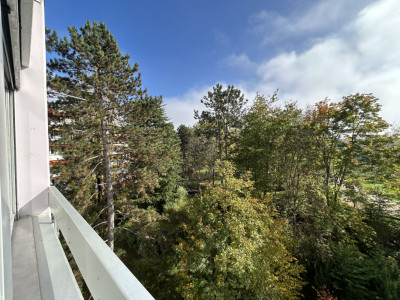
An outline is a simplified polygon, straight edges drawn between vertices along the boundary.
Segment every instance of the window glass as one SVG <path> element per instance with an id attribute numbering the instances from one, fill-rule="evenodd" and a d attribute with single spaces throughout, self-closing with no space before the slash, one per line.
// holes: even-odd
<path id="1" fill-rule="evenodd" d="M 4 78 L 5 102 L 6 128 L 6 140 L 8 168 L 8 205 L 10 209 L 10 213 L 13 218 L 17 212 L 17 200 L 16 177 L 16 164 L 15 131 L 15 109 L 12 73 L 12 69 L 11 68 L 12 62 L 10 61 L 11 55 L 9 47 L 7 47 L 6 37 L 3 35 L 4 40 L 3 41 L 3 56 Z"/>
<path id="2" fill-rule="evenodd" d="M 14 109 L 14 93 L 6 88 L 5 93 L 6 115 L 7 133 L 8 147 L 7 151 L 8 157 L 9 183 L 9 201 L 10 213 L 15 216 L 16 210 L 16 164 L 15 141 L 15 132 Z"/>

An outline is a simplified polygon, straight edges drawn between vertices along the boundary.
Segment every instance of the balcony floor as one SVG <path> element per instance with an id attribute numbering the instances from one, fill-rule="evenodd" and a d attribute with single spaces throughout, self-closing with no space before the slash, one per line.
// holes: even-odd
<path id="1" fill-rule="evenodd" d="M 38 299 L 42 299 L 40 289 L 39 275 L 37 263 L 37 258 L 33 228 L 33 217 L 24 217 L 14 223 L 12 242 L 12 249 L 13 255 L 12 259 L 13 269 L 13 291 L 14 299 L 18 300 L 21 299 L 30 299 L 34 300 Z"/>
<path id="2" fill-rule="evenodd" d="M 12 239 L 13 289 L 13 299 L 16 300 L 28 299 L 32 300 L 43 299 L 83 299 L 80 291 L 58 238 L 48 211 L 41 215 L 37 216 L 28 216 L 15 221 L 14 226 Z"/>

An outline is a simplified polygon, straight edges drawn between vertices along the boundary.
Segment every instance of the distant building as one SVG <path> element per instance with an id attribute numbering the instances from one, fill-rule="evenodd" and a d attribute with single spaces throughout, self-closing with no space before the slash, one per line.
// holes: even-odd
<path id="1" fill-rule="evenodd" d="M 56 111 L 52 109 L 48 109 L 49 134 L 49 161 L 50 167 L 56 163 L 63 163 L 64 161 L 62 153 L 65 151 L 65 145 L 63 144 L 57 143 L 62 137 L 61 133 L 62 131 L 61 127 L 66 121 L 65 117 L 65 113 L 63 112 Z"/>

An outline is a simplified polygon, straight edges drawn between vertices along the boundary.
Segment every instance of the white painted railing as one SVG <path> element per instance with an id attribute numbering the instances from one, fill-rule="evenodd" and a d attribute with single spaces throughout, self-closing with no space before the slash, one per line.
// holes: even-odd
<path id="1" fill-rule="evenodd" d="M 49 200 L 51 209 L 55 219 L 56 224 L 61 231 L 92 295 L 96 299 L 154 299 L 150 294 L 97 234 L 61 193 L 56 188 L 52 186 L 49 191 Z"/>

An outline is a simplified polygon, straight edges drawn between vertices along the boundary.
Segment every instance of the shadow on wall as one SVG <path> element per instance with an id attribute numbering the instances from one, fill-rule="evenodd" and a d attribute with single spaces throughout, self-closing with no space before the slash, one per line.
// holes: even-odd
<path id="1" fill-rule="evenodd" d="M 50 189 L 46 188 L 45 189 L 34 197 L 23 206 L 19 209 L 19 212 L 20 216 L 37 215 L 41 214 L 44 211 L 49 207 L 49 190 Z"/>

